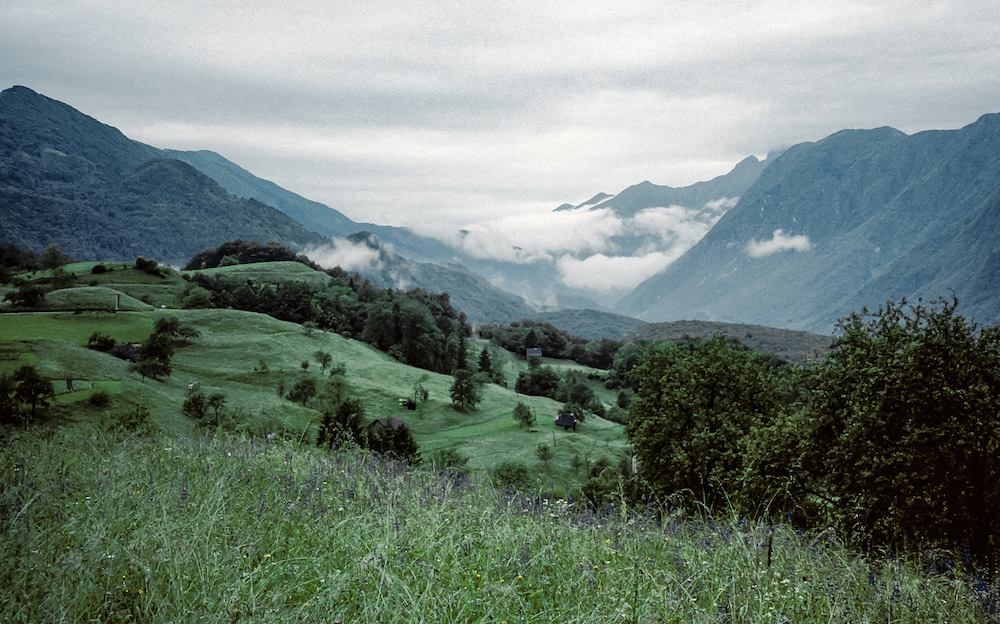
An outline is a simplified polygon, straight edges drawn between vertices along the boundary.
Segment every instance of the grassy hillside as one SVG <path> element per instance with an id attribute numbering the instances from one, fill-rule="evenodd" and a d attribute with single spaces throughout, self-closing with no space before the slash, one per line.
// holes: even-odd
<path id="1" fill-rule="evenodd" d="M 42 421 L 27 428 L 7 426 L 0 433 L 0 583 L 0 621 L 417 622 L 985 622 L 992 594 L 958 575 L 935 574 L 898 560 L 849 552 L 830 531 L 806 535 L 781 522 L 693 516 L 661 510 L 605 506 L 599 514 L 580 504 L 579 488 L 588 475 L 574 464 L 624 457 L 628 452 L 622 426 L 590 416 L 574 434 L 555 429 L 552 419 L 559 405 L 546 398 L 519 396 L 498 384 L 485 385 L 478 409 L 462 413 L 450 403 L 451 377 L 404 365 L 364 343 L 251 312 L 228 309 L 173 309 L 187 281 L 173 271 L 159 279 L 126 267 L 99 276 L 98 284 L 54 291 L 45 300 L 66 310 L 0 316 L 0 373 L 31 364 L 53 382 L 57 395 Z M 296 404 L 279 394 L 300 380 L 328 378 L 313 354 L 330 352 L 334 366 L 345 369 L 350 395 L 361 400 L 367 419 L 399 416 L 411 427 L 424 455 L 450 448 L 470 458 L 471 479 L 386 461 L 362 452 L 330 452 L 314 446 L 320 403 Z M 86 348 L 90 335 L 99 330 L 121 342 L 143 342 L 162 318 L 174 318 L 200 335 L 177 343 L 170 376 L 143 380 L 123 360 Z M 181 412 L 190 384 L 197 382 L 205 394 L 222 393 L 226 399 L 224 427 L 206 426 Z M 529 467 L 532 494 L 496 490 L 487 479 L 487 470 L 512 459 Z M 299 266 L 256 265 L 215 269 L 259 280 L 315 279 Z M 489 348 L 510 386 L 527 363 L 483 341 L 470 341 L 470 361 Z M 69 309 L 126 290 L 151 299 L 132 310 Z M 511 413 L 521 401 L 539 417 L 533 428 L 519 428 Z M 413 411 L 399 406 L 419 382 L 429 397 Z M 554 456 L 543 464 L 534 453 L 540 443 L 551 447 Z M 545 360 L 547 366 L 592 371 L 572 362 Z M 614 396 L 595 380 L 594 389 L 606 403 Z M 84 280 L 92 265 L 70 266 Z"/>
<path id="2" fill-rule="evenodd" d="M 894 560 L 878 562 L 849 551 L 831 534 L 803 535 L 786 525 L 735 519 L 643 514 L 621 508 L 597 515 L 565 500 L 519 494 L 357 454 L 333 454 L 291 441 L 219 433 L 202 435 L 136 434 L 76 425 L 0 437 L 0 619 L 5 622 L 97 621 L 102 622 L 571 622 L 794 622 L 798 624 L 840 622 L 985 622 L 982 606 L 966 583 Z"/>
<path id="3" fill-rule="evenodd" d="M 628 453 L 622 426 L 595 417 L 587 420 L 575 434 L 556 428 L 553 421 L 559 405 L 550 399 L 522 396 L 492 383 L 481 387 L 483 400 L 474 411 L 462 412 L 452 406 L 449 391 L 453 378 L 402 364 L 362 342 L 250 312 L 217 309 L 197 310 L 162 309 L 123 295 L 123 308 L 139 311 L 94 311 L 7 315 L 0 336 L 0 371 L 10 372 L 24 363 L 36 364 L 43 375 L 54 380 L 59 400 L 58 412 L 75 419 L 99 418 L 92 410 L 74 410 L 98 390 L 110 391 L 120 405 L 146 405 L 156 424 L 173 433 L 191 432 L 196 424 L 180 411 L 190 383 L 199 382 L 204 393 L 224 393 L 236 431 L 280 431 L 305 441 L 315 440 L 322 406 L 318 398 L 305 407 L 279 396 L 279 388 L 286 390 L 310 376 L 321 383 L 324 375 L 313 355 L 320 350 L 345 367 L 350 395 L 361 400 L 367 420 L 400 416 L 412 430 L 424 455 L 450 448 L 469 458 L 472 470 L 487 470 L 505 461 L 519 461 L 529 467 L 532 481 L 544 489 L 564 492 L 586 479 L 586 471 L 573 467 L 574 456 L 591 463 L 605 456 L 614 462 Z M 141 342 L 150 336 L 157 319 L 170 316 L 200 332 L 200 337 L 177 345 L 170 377 L 142 380 L 123 360 L 85 348 L 94 331 L 112 336 L 118 342 Z M 45 307 L 97 307 L 97 302 L 114 301 L 113 293 L 129 290 L 158 303 L 175 305 L 186 282 L 173 271 L 162 279 L 122 267 L 98 276 L 104 285 L 57 290 L 46 296 Z M 299 279 L 309 281 L 326 280 L 326 276 L 297 263 L 266 263 L 212 269 L 205 272 L 236 274 L 260 282 Z M 532 429 L 519 428 L 512 411 L 523 401 L 539 419 Z M 399 406 L 399 399 L 412 396 L 419 382 L 430 397 L 413 412 Z M 526 363 L 496 350 L 510 384 Z M 554 455 L 544 464 L 535 456 L 538 444 L 549 445 Z M 474 359 L 488 343 L 471 341 L 469 358 Z M 75 273 L 88 276 L 92 263 L 68 267 Z"/>

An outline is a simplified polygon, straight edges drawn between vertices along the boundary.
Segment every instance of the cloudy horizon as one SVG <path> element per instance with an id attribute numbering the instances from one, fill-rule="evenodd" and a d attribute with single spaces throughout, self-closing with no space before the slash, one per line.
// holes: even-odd
<path id="1" fill-rule="evenodd" d="M 399 226 L 447 240 L 469 232 L 463 245 L 506 255 L 516 245 L 526 256 L 551 258 L 569 283 L 594 271 L 627 268 L 606 243 L 623 224 L 605 213 L 582 211 L 561 217 L 551 211 L 563 203 L 577 204 L 600 192 L 614 194 L 643 180 L 679 188 L 726 173 L 745 157 L 821 138 L 841 129 L 892 126 L 905 132 L 962 127 L 997 109 L 1000 98 L 1000 16 L 988 8 L 941 1 L 806 3 L 777 0 L 754 2 L 508 2 L 482 6 L 439 0 L 424 2 L 328 3 L 310 0 L 298 3 L 175 0 L 154 5 L 116 0 L 61 0 L 50 4 L 13 0 L 0 9 L 0 86 L 24 85 L 122 130 L 128 137 L 166 149 L 215 151 L 256 175 L 360 221 Z M 564 223 L 590 255 L 567 255 L 565 237 L 530 239 L 527 226 L 549 230 Z M 683 218 L 664 211 L 646 214 L 648 227 L 683 228 Z M 662 247 L 626 269 L 643 272 L 670 259 Z"/>

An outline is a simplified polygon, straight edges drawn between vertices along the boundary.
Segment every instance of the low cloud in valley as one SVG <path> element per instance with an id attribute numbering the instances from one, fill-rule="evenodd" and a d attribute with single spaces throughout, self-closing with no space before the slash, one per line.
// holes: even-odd
<path id="1" fill-rule="evenodd" d="M 560 281 L 567 286 L 607 294 L 619 294 L 629 290 L 666 267 L 699 241 L 738 198 L 724 198 L 696 208 L 675 205 L 642 209 L 633 216 L 620 216 L 613 208 L 559 210 L 547 214 L 507 216 L 470 225 L 456 242 L 466 253 L 479 257 L 521 264 L 544 262 L 555 263 Z"/>
<path id="2" fill-rule="evenodd" d="M 346 239 L 334 239 L 330 245 L 311 248 L 304 251 L 305 255 L 325 269 L 333 268 L 338 266 L 349 273 L 378 270 L 381 266 L 380 252 L 362 243 L 355 244 Z"/>
<path id="3" fill-rule="evenodd" d="M 812 245 L 807 235 L 796 235 L 792 236 L 786 235 L 782 229 L 778 229 L 774 231 L 771 239 L 762 241 L 752 240 L 747 244 L 747 252 L 750 257 L 755 258 L 760 258 L 784 251 L 789 251 L 804 252 L 810 250 Z"/>

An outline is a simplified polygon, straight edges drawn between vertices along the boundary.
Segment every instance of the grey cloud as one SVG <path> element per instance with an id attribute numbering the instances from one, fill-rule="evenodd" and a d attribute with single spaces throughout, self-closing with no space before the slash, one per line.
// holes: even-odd
<path id="1" fill-rule="evenodd" d="M 842 128 L 891 125 L 907 132 L 964 125 L 997 107 L 1000 85 L 989 77 L 1000 74 L 1000 16 L 987 4 L 931 1 L 804 3 L 764 0 L 750 4 L 669 2 L 518 2 L 468 5 L 450 1 L 337 3 L 308 0 L 296 3 L 179 0 L 157 4 L 104 0 L 50 3 L 10 0 L 0 12 L 0 87 L 23 83 L 158 147 L 215 150 L 259 175 L 359 219 L 410 226 L 429 234 L 495 220 L 495 215 L 539 215 L 568 200 L 649 180 L 678 187 L 724 173 L 746 155 L 825 136 Z M 615 255 L 594 242 L 587 253 Z"/>
<path id="2" fill-rule="evenodd" d="M 747 252 L 750 257 L 755 258 L 760 258 L 769 256 L 779 252 L 788 251 L 803 252 L 808 251 L 813 247 L 807 235 L 786 235 L 782 229 L 778 229 L 774 231 L 771 239 L 762 241 L 752 240 L 747 244 Z"/>

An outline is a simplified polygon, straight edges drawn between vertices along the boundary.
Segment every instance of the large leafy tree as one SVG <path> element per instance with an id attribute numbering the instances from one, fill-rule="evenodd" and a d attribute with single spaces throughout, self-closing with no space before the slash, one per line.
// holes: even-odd
<path id="1" fill-rule="evenodd" d="M 476 380 L 471 372 L 465 369 L 457 369 L 454 374 L 454 380 L 450 390 L 450 396 L 453 404 L 463 410 L 472 410 L 481 400 L 481 396 L 478 389 Z"/>
<path id="2" fill-rule="evenodd" d="M 65 265 L 70 260 L 63 252 L 59 243 L 51 243 L 43 251 L 39 258 L 39 265 L 44 269 L 56 269 Z"/>
<path id="3" fill-rule="evenodd" d="M 638 383 L 637 395 L 631 406 L 627 434 L 641 462 L 640 478 L 651 493 L 662 498 L 673 497 L 686 504 L 700 502 L 713 507 L 735 499 L 742 488 L 749 453 L 753 446 L 756 433 L 782 416 L 785 402 L 785 377 L 768 364 L 767 356 L 749 350 L 721 336 L 691 346 L 666 343 L 649 349 L 634 373 Z"/>
<path id="4" fill-rule="evenodd" d="M 56 395 L 51 381 L 41 376 L 34 366 L 22 366 L 11 375 L 0 374 L 0 422 L 14 422 L 19 420 L 25 423 L 37 417 L 38 408 L 47 406 Z"/>
<path id="5" fill-rule="evenodd" d="M 1000 459 L 1000 327 L 979 330 L 955 312 L 957 299 L 910 306 L 890 303 L 875 313 L 854 313 L 839 323 L 842 333 L 818 375 L 811 408 L 811 428 L 801 467 L 809 474 L 820 475 L 842 526 L 852 529 L 858 537 L 898 546 L 907 543 L 924 547 L 962 545 L 980 560 L 995 558 L 1000 549 Z"/>
<path id="6" fill-rule="evenodd" d="M 171 359 L 174 352 L 171 338 L 166 333 L 154 332 L 140 347 L 137 359 L 131 368 L 140 374 L 143 378 L 149 377 L 155 380 L 159 375 L 168 376 L 172 373 Z"/>

